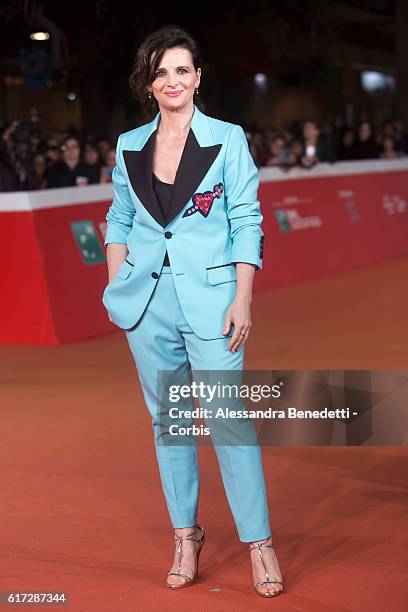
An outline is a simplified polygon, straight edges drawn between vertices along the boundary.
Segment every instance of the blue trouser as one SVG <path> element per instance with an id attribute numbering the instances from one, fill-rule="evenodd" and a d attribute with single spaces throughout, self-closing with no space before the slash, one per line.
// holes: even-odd
<path id="1" fill-rule="evenodd" d="M 175 371 L 202 370 L 242 370 L 244 347 L 233 353 L 227 349 L 230 337 L 204 341 L 195 335 L 185 318 L 178 299 L 170 267 L 165 266 L 162 271 L 145 311 L 136 326 L 125 332 L 135 361 L 146 403 L 152 419 L 156 451 L 162 485 L 173 528 L 182 528 L 194 525 L 197 521 L 199 493 L 199 475 L 196 444 L 168 445 L 160 443 L 160 426 L 157 407 L 163 403 L 158 395 L 157 374 L 159 370 Z M 258 443 L 241 445 L 232 443 L 224 445 L 214 444 L 227 497 L 238 532 L 240 541 L 247 542 L 261 540 L 271 535 L 266 491 L 262 465 L 261 450 Z M 189 408 L 193 409 L 193 400 L 189 399 Z"/>

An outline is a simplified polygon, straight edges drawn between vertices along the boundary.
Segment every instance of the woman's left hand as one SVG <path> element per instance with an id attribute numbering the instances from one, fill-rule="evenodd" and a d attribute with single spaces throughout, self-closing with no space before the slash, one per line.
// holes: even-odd
<path id="1" fill-rule="evenodd" d="M 231 324 L 234 324 L 234 331 L 227 349 L 235 353 L 244 344 L 249 334 L 251 326 L 251 318 L 250 309 L 251 303 L 248 298 L 236 297 L 235 299 L 229 308 L 226 315 L 224 328 L 222 333 L 225 335 L 229 334 Z"/>

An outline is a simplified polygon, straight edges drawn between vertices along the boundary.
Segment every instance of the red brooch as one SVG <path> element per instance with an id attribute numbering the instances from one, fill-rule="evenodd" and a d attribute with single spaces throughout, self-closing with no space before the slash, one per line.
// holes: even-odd
<path id="1" fill-rule="evenodd" d="M 182 216 L 184 217 L 189 216 L 199 211 L 206 219 L 210 211 L 215 197 L 216 198 L 220 198 L 223 191 L 223 183 L 218 183 L 220 184 L 215 185 L 212 192 L 208 191 L 201 193 L 195 193 L 192 197 L 193 205 L 186 210 Z"/>

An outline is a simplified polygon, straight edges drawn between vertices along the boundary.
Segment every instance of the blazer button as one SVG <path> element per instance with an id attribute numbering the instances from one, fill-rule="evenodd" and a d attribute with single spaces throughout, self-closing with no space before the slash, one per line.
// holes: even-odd
<path id="1" fill-rule="evenodd" d="M 164 235 L 166 239 L 170 239 L 172 236 L 172 232 L 168 231 L 166 231 Z"/>
<path id="2" fill-rule="evenodd" d="M 160 275 L 156 272 L 152 272 L 151 275 L 154 279 L 157 279 L 159 276 Z"/>

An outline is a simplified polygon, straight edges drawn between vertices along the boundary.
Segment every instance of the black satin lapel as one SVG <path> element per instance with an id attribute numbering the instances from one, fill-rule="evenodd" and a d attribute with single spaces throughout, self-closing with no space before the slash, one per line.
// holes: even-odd
<path id="1" fill-rule="evenodd" d="M 167 223 L 170 223 L 184 207 L 190 199 L 203 179 L 216 158 L 222 146 L 218 144 L 206 147 L 200 147 L 192 129 L 190 128 L 176 175 L 169 209 L 169 213 Z"/>
<path id="2" fill-rule="evenodd" d="M 134 191 L 146 209 L 151 215 L 161 226 L 165 227 L 166 222 L 153 187 L 153 177 L 152 173 L 153 153 L 156 134 L 154 130 L 140 151 L 128 150 L 123 150 L 123 155 L 131 185 Z"/>

